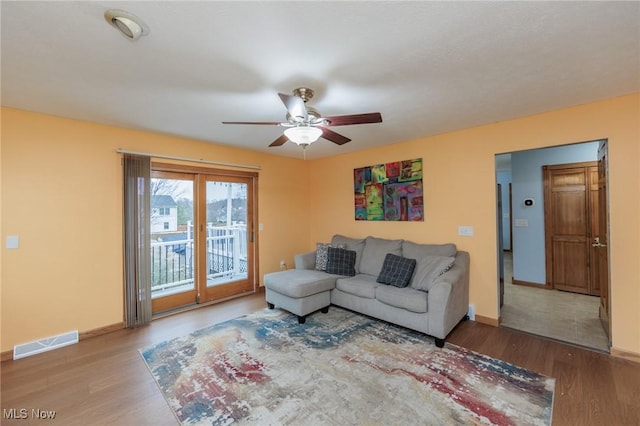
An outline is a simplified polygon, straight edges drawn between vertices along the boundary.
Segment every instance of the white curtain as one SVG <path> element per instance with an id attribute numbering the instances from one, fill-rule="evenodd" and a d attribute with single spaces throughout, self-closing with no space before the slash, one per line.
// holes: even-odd
<path id="1" fill-rule="evenodd" d="M 150 323 L 152 316 L 150 250 L 150 194 L 151 162 L 150 157 L 127 154 L 123 155 L 124 168 L 124 272 L 125 294 L 125 327 L 131 328 Z"/>

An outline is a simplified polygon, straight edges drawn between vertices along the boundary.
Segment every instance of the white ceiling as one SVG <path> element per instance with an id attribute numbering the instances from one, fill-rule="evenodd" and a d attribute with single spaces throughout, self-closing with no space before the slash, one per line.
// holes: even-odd
<path id="1" fill-rule="evenodd" d="M 270 149 L 268 145 L 282 133 L 282 127 L 223 125 L 221 121 L 284 121 L 286 111 L 276 92 L 290 93 L 295 87 L 308 86 L 317 92 L 309 104 L 326 116 L 380 111 L 384 123 L 332 128 L 354 141 L 340 147 L 322 138 L 307 149 L 307 158 L 318 158 L 519 117 L 640 91 L 640 2 L 307 2 L 189 2 L 167 1 L 123 2 L 28 2 L 1 1 L 2 105 L 10 107 L 118 126 L 170 134 L 286 156 L 301 157 L 301 149 L 292 143 Z M 150 28 L 150 34 L 132 43 L 104 21 L 104 11 L 113 8 L 122 9 L 140 16 Z"/>

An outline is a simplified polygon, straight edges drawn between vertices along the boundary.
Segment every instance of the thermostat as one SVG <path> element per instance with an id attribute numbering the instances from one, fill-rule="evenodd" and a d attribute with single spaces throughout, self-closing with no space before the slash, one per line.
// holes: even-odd
<path id="1" fill-rule="evenodd" d="M 526 207 L 533 207 L 535 204 L 535 200 L 532 198 L 525 198 L 523 201 L 523 205 Z"/>

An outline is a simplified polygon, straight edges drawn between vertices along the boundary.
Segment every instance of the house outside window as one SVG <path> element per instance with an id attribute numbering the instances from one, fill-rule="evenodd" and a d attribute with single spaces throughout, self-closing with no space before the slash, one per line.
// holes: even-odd
<path id="1" fill-rule="evenodd" d="M 151 195 L 151 232 L 174 232 L 178 230 L 178 224 L 177 203 L 171 195 Z"/>

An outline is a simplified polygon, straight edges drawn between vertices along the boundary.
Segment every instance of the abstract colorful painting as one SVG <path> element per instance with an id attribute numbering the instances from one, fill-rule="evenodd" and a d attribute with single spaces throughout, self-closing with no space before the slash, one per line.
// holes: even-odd
<path id="1" fill-rule="evenodd" d="M 354 204 L 356 220 L 389 221 L 424 221 L 424 208 L 422 178 L 422 159 L 417 159 L 408 160 L 375 165 L 354 169 Z"/>

